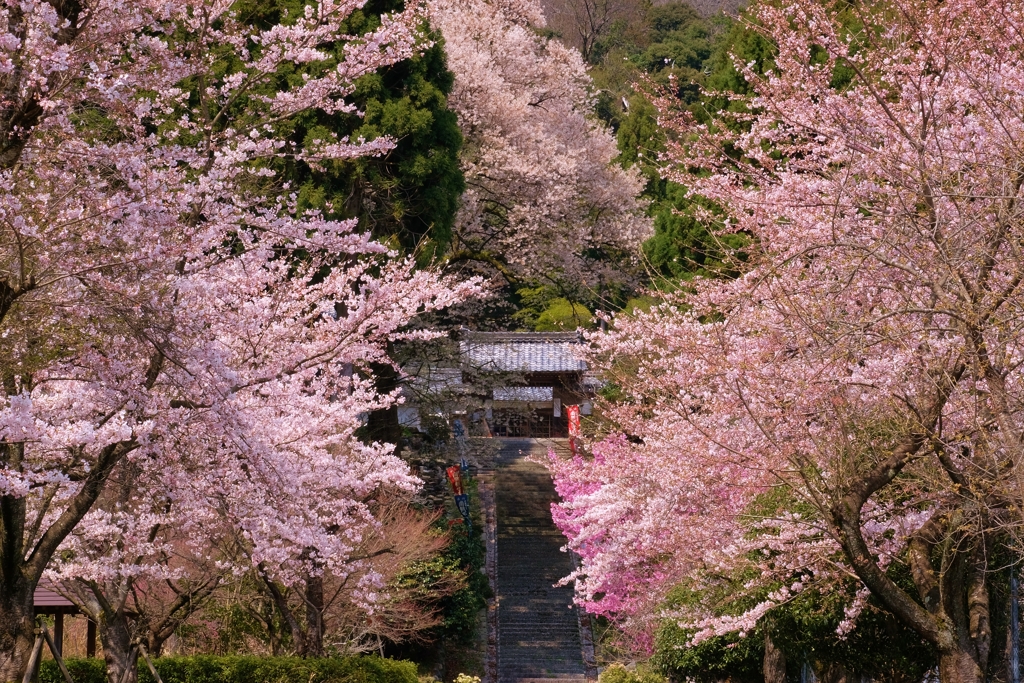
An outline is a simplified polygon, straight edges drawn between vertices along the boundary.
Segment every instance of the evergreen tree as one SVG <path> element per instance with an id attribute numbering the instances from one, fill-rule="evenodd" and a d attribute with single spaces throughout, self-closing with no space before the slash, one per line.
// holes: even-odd
<path id="1" fill-rule="evenodd" d="M 305 164 L 294 164 L 282 174 L 298 191 L 300 207 L 319 208 L 332 218 L 355 218 L 377 238 L 405 253 L 416 253 L 422 266 L 448 245 L 458 200 L 465 186 L 457 157 L 463 141 L 455 114 L 448 109 L 448 96 L 453 84 L 440 34 L 427 28 L 432 45 L 421 53 L 358 79 L 350 99 L 357 111 L 330 114 L 312 110 L 294 122 L 288 136 L 296 144 L 336 137 L 370 141 L 385 136 L 397 141 L 395 147 L 381 156 L 327 162 L 316 167 Z M 301 0 L 246 0 L 240 13 L 256 26 L 299 16 L 304 4 Z M 372 0 L 346 20 L 350 34 L 359 34 L 379 26 L 381 14 L 403 10 L 403 0 Z M 281 74 L 282 79 L 302 78 L 302 70 Z M 322 63 L 315 65 L 318 72 L 333 66 Z M 343 45 L 334 47 L 340 59 Z"/>

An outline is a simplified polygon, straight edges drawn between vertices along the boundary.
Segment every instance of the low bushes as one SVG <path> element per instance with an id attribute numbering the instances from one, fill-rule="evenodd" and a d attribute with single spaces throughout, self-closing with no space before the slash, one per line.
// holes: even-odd
<path id="1" fill-rule="evenodd" d="M 104 660 L 98 658 L 74 659 L 65 659 L 65 663 L 75 683 L 106 683 Z M 41 663 L 39 675 L 40 683 L 64 683 L 63 677 L 55 661 L 51 660 L 46 660 Z"/>
<path id="2" fill-rule="evenodd" d="M 411 662 L 386 659 L 373 656 L 314 659 L 285 657 L 226 656 L 196 656 L 192 657 L 162 657 L 153 661 L 164 683 L 417 683 L 416 667 Z M 75 683 L 106 683 L 103 659 L 70 659 L 65 661 Z M 64 683 L 55 661 L 44 661 L 41 666 L 40 683 Z M 154 679 L 144 661 L 139 662 L 139 683 L 154 683 Z"/>
<path id="3" fill-rule="evenodd" d="M 667 679 L 663 676 L 642 666 L 632 670 L 628 669 L 621 664 L 615 663 L 610 666 L 601 673 L 599 679 L 599 683 L 667 683 Z"/>

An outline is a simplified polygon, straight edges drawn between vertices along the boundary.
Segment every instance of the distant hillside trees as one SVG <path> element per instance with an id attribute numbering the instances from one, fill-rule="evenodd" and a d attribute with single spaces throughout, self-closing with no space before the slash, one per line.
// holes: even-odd
<path id="1" fill-rule="evenodd" d="M 437 32 L 429 34 L 433 44 L 409 58 L 357 78 L 348 99 L 355 108 L 339 112 L 307 111 L 287 123 L 281 132 L 300 145 L 341 135 L 370 141 L 384 137 L 393 140 L 390 149 L 374 157 L 325 161 L 316 165 L 284 162 L 277 171 L 297 189 L 299 207 L 316 209 L 336 218 L 358 218 L 361 226 L 386 243 L 406 253 L 419 252 L 421 265 L 450 244 L 453 221 L 464 185 L 458 157 L 462 139 L 455 114 L 447 107 L 454 76 L 447 68 L 442 40 Z M 302 11 L 302 0 L 244 0 L 236 6 L 242 19 L 256 26 L 270 26 Z M 351 13 L 344 21 L 344 29 L 355 36 L 379 26 L 383 15 L 404 8 L 402 0 L 372 0 Z M 319 73 L 322 65 L 300 65 L 280 76 L 285 81 Z M 345 43 L 339 42 L 321 47 L 340 57 Z"/>

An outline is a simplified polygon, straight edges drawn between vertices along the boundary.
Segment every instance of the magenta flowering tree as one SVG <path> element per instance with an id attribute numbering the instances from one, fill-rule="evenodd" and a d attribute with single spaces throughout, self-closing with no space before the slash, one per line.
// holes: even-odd
<path id="1" fill-rule="evenodd" d="M 754 7 L 760 28 L 778 48 L 775 63 L 766 75 L 743 71 L 753 88 L 747 112 L 728 125 L 700 126 L 663 108 L 663 121 L 677 132 L 672 176 L 724 211 L 706 218 L 720 230 L 746 233 L 752 242 L 735 280 L 697 282 L 648 313 L 616 317 L 610 332 L 593 336 L 594 358 L 623 394 L 605 412 L 631 440 L 615 437 L 595 445 L 593 459 L 553 463 L 564 500 L 555 516 L 584 560 L 576 579 L 581 601 L 593 608 L 640 620 L 653 617 L 666 587 L 684 580 L 699 589 L 747 568 L 756 577 L 748 588 L 775 586 L 766 599 L 742 614 L 720 617 L 702 603 L 673 616 L 701 637 L 746 629 L 794 592 L 854 580 L 861 588 L 841 629 L 849 629 L 867 591 L 938 650 L 942 681 L 983 681 L 992 650 L 989 559 L 995 546 L 1013 543 L 1021 521 L 1022 411 L 1022 267 L 1021 150 L 1024 143 L 1024 8 L 1018 2 L 889 0 L 854 5 L 790 0 Z M 892 562 L 907 563 L 915 589 L 903 590 L 886 572 Z M 789 504 L 755 514 L 769 493 Z"/>
<path id="2" fill-rule="evenodd" d="M 255 29 L 233 13 L 231 2 L 217 0 L 116 2 L 11 0 L 0 5 L 0 396 L 0 681 L 20 680 L 33 638 L 32 591 L 54 555 L 74 531 L 116 522 L 116 517 L 88 514 L 132 470 L 161 492 L 146 513 L 200 521 L 211 506 L 224 514 L 251 546 L 251 559 L 288 578 L 315 564 L 342 563 L 372 518 L 365 503 L 381 488 L 411 489 L 416 482 L 385 444 L 362 444 L 352 436 L 365 413 L 398 399 L 378 392 L 353 369 L 386 359 L 385 348 L 416 314 L 463 300 L 476 286 L 451 282 L 420 271 L 353 229 L 355 224 L 295 210 L 294 199 L 272 171 L 277 160 L 306 163 L 378 153 L 391 143 L 325 139 L 300 143 L 278 138 L 279 124 L 306 110 L 351 110 L 345 100 L 355 78 L 410 55 L 418 47 L 418 11 L 384 17 L 379 30 L 364 36 L 346 36 L 343 21 L 360 2 L 321 0 L 273 26 Z M 115 576 L 123 559 L 67 546 L 64 569 L 85 576 Z M 280 77 L 291 64 L 316 66 L 303 78 Z M 147 535 L 136 523 L 116 531 L 143 543 Z M 344 42 L 343 59 L 322 47 Z"/>

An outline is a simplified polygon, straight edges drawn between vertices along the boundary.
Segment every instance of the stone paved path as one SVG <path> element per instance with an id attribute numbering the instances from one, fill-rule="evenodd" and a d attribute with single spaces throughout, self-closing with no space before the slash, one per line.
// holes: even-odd
<path id="1" fill-rule="evenodd" d="M 524 460 L 530 455 L 545 455 L 551 440 L 507 439 L 502 445 L 493 475 L 497 517 L 497 665 L 498 683 L 526 683 L 534 680 L 574 682 L 592 681 L 593 669 L 586 666 L 577 609 L 572 603 L 572 590 L 569 586 L 556 588 L 552 585 L 573 570 L 570 555 L 559 551 L 565 540 L 552 523 L 549 505 L 556 497 L 549 475 L 543 467 Z"/>

